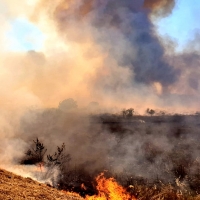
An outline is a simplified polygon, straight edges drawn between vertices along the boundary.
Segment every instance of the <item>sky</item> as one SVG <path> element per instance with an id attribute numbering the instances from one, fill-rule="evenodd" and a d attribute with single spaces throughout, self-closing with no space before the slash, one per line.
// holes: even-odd
<path id="1" fill-rule="evenodd" d="M 199 0 L 188 1 L 186 0 L 177 0 L 176 6 L 171 14 L 164 18 L 160 19 L 155 22 L 157 29 L 158 34 L 163 37 L 168 36 L 177 43 L 177 51 L 181 51 L 187 43 L 189 41 L 194 37 L 196 33 L 200 32 L 199 16 L 200 2 Z M 23 18 L 19 18 L 11 21 L 11 26 L 7 32 L 7 37 L 9 37 L 10 43 L 8 50 L 16 51 L 39 50 L 41 49 L 45 38 L 42 32 L 37 26 Z"/>
<path id="2" fill-rule="evenodd" d="M 122 107 L 126 101 L 128 106 L 134 102 L 135 106 L 141 110 L 145 107 L 151 107 L 156 106 L 159 108 L 164 106 L 169 107 L 177 107 L 180 101 L 185 101 L 180 105 L 192 104 L 192 94 L 198 103 L 200 91 L 200 74 L 198 58 L 193 52 L 185 57 L 185 52 L 181 55 L 176 54 L 172 49 L 173 57 L 165 57 L 163 60 L 163 55 L 168 55 L 160 42 L 151 30 L 152 26 L 148 19 L 152 19 L 157 34 L 165 39 L 166 36 L 177 44 L 176 51 L 186 51 L 190 48 L 185 48 L 190 40 L 199 32 L 200 27 L 198 20 L 200 4 L 199 0 L 187 1 L 189 0 L 177 0 L 172 12 L 163 18 L 149 18 L 148 13 L 144 11 L 144 15 L 140 15 L 132 10 L 130 4 L 132 0 L 125 1 L 127 6 L 129 6 L 132 13 L 128 13 L 128 9 L 124 11 L 120 0 L 114 5 L 117 9 L 110 9 L 109 3 L 106 11 L 101 13 L 98 9 L 98 16 L 100 28 L 96 27 L 95 23 L 91 23 L 88 12 L 84 13 L 80 6 L 76 9 L 70 7 L 72 12 L 66 12 L 65 5 L 61 4 L 67 0 L 53 2 L 53 4 L 47 0 L 24 0 L 19 4 L 12 0 L 0 0 L 0 22 L 3 28 L 0 31 L 0 41 L 3 47 L 0 49 L 5 55 L 0 57 L 0 79 L 2 74 L 2 79 L 7 76 L 6 80 L 12 94 L 17 90 L 16 95 L 20 96 L 19 103 L 26 94 L 27 98 L 33 99 L 31 105 L 38 104 L 49 106 L 54 106 L 65 98 L 85 99 L 80 102 L 85 106 L 89 101 L 101 101 L 108 107 L 115 102 L 118 107 Z M 112 23 L 105 16 L 109 15 L 111 19 L 119 8 L 119 15 L 122 19 L 123 23 L 116 27 L 120 29 L 112 29 Z M 146 92 L 150 95 L 145 99 L 144 106 L 140 108 L 141 98 L 146 97 Z M 146 40 L 140 35 L 143 30 L 148 32 Z M 142 26 L 137 30 L 133 29 L 140 23 Z M 82 22 L 79 18 L 82 13 L 84 19 Z M 134 21 L 131 15 L 139 17 Z M 68 23 L 70 16 L 73 23 Z M 105 25 L 101 25 L 102 21 L 106 21 Z M 83 88 L 81 91 L 77 89 L 81 86 Z M 91 8 L 86 6 L 86 11 Z M 53 92 L 48 89 L 53 87 Z M 128 93 L 131 94 L 129 96 L 123 95 Z M 80 0 L 74 0 L 78 4 Z M 18 69 L 17 73 L 12 69 Z M 143 4 L 143 0 L 138 1 Z M 118 23 L 116 19 L 113 23 Z M 45 2 L 44 4 L 40 5 L 41 2 Z M 137 3 L 133 6 L 137 7 Z M 11 99 L 12 95 L 8 95 Z M 35 2 L 35 5 L 30 5 Z M 130 37 L 125 34 L 128 33 Z M 189 62 L 190 70 L 188 67 Z"/>
<path id="3" fill-rule="evenodd" d="M 176 6 L 175 7 L 170 15 L 165 18 L 162 19 L 157 22 L 158 29 L 158 33 L 162 35 L 163 36 L 167 35 L 169 36 L 178 43 L 178 47 L 177 50 L 182 50 L 187 43 L 189 41 L 194 38 L 195 34 L 199 32 L 200 32 L 200 25 L 199 21 L 200 13 L 199 14 L 200 6 L 200 1 L 198 0 L 189 1 L 185 0 L 177 0 Z"/>
<path id="4" fill-rule="evenodd" d="M 43 45 L 44 37 L 43 33 L 41 32 L 39 28 L 25 19 L 22 18 L 21 20 L 20 18 L 13 21 L 12 20 L 11 26 L 7 33 L 7 37 L 11 38 L 10 39 L 10 42 L 9 49 L 13 51 L 26 51 L 33 50 L 37 51 L 41 49 Z"/>

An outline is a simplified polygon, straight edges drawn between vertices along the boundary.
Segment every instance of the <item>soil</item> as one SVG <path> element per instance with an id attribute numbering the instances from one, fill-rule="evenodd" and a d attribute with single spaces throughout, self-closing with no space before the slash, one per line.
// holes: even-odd
<path id="1" fill-rule="evenodd" d="M 2 169 L 0 169 L 0 200 L 52 200 L 79 200 L 83 199 L 76 196 L 72 194 L 68 194 L 64 191 L 60 191 L 45 184 L 35 181 L 30 178 L 24 178 L 15 174 Z"/>

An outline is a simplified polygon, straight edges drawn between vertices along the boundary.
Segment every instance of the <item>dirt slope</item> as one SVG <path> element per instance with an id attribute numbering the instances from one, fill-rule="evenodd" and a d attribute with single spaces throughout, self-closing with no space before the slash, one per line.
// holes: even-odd
<path id="1" fill-rule="evenodd" d="M 0 169 L 0 200 L 78 200 L 83 199 L 74 196 L 68 195 L 63 192 L 50 187 L 44 184 L 36 182 L 30 178 L 24 178 L 2 169 Z"/>

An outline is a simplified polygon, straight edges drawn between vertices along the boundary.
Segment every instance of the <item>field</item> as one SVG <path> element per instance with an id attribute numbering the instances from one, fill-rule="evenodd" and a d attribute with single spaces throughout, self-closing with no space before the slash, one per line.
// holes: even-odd
<path id="1" fill-rule="evenodd" d="M 102 171 L 107 179 L 113 178 L 134 198 L 145 200 L 152 199 L 198 199 L 200 191 L 200 161 L 199 156 L 200 146 L 199 142 L 200 120 L 200 116 L 196 114 L 194 115 L 166 115 L 144 116 L 134 115 L 130 117 L 124 117 L 120 115 L 105 114 L 84 116 L 66 113 L 56 110 L 47 110 L 42 113 L 37 114 L 36 121 L 29 123 L 24 123 L 26 130 L 33 131 L 32 127 L 34 126 L 34 131 L 44 133 L 42 140 L 44 143 L 44 147 L 41 152 L 42 157 L 42 161 L 47 170 L 47 174 L 41 174 L 41 179 L 45 179 L 52 180 L 51 184 L 58 189 L 77 193 L 83 197 L 99 195 L 97 187 L 99 182 L 95 179 Z M 55 138 L 66 143 L 63 152 L 63 160 L 54 156 L 59 154 L 60 149 L 57 153 L 53 154 L 42 153 L 45 148 L 45 142 L 47 142 L 47 151 L 52 150 L 47 139 L 45 139 L 45 134 L 48 134 L 50 138 Z M 36 157 L 26 156 L 21 164 L 26 164 L 32 162 Z M 45 133 L 46 128 L 40 125 L 45 124 L 50 120 L 54 121 Z M 59 171 L 55 178 L 54 171 L 55 167 Z M 54 130 L 57 134 L 51 132 Z M 49 154 L 52 158 L 49 160 Z M 53 160 L 57 162 L 57 166 Z"/>

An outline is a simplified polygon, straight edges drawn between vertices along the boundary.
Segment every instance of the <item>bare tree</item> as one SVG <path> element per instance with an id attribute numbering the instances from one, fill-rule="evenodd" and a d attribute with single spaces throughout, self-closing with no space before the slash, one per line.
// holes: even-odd
<path id="1" fill-rule="evenodd" d="M 147 108 L 146 113 L 152 116 L 155 114 L 155 110 Z"/>
<path id="2" fill-rule="evenodd" d="M 26 156 L 24 159 L 22 159 L 21 163 L 24 164 L 36 164 L 43 163 L 44 161 L 44 156 L 47 150 L 44 146 L 44 144 L 40 142 L 38 138 L 35 140 L 33 140 L 34 144 L 32 148 L 28 149 L 26 153 L 25 152 Z"/>
<path id="3" fill-rule="evenodd" d="M 71 160 L 71 156 L 69 154 L 65 154 L 64 149 L 65 151 L 65 145 L 64 142 L 60 148 L 58 145 L 57 150 L 53 155 L 47 155 L 47 159 L 48 163 L 47 165 L 52 167 L 57 166 L 59 166 L 59 168 L 62 168 L 64 164 L 70 161 Z"/>
<path id="4" fill-rule="evenodd" d="M 129 118 L 133 117 L 134 111 L 134 109 L 132 108 L 128 108 L 130 109 L 124 110 L 126 109 L 122 110 L 122 114 L 124 118 Z"/>

